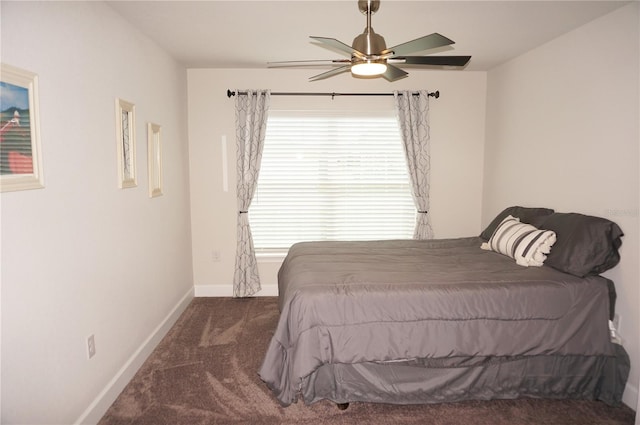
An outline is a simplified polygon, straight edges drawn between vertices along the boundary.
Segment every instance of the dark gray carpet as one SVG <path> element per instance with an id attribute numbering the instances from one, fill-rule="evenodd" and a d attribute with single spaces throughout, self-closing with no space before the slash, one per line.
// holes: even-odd
<path id="1" fill-rule="evenodd" d="M 276 326 L 279 314 L 276 298 L 263 297 L 246 299 L 216 298 L 195 298 L 177 322 L 101 420 L 98 425 L 119 425 L 280 424 L 362 424 L 501 425 L 634 425 L 634 411 L 625 406 L 613 408 L 597 401 L 520 399 L 402 406 L 353 402 L 347 410 L 339 411 L 334 403 L 324 401 L 308 406 L 301 402 L 285 408 L 281 407 L 257 375 L 266 348 Z"/>

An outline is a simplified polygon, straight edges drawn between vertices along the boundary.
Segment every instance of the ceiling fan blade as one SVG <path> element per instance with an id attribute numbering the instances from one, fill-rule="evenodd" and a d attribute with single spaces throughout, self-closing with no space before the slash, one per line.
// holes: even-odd
<path id="1" fill-rule="evenodd" d="M 365 54 L 338 40 L 333 38 L 310 36 L 310 38 L 325 44 L 346 53 L 350 56 L 354 55 L 357 57 L 365 59 L 366 55 Z"/>
<path id="2" fill-rule="evenodd" d="M 286 61 L 268 62 L 266 66 L 270 68 L 287 67 L 309 67 L 324 66 L 324 67 L 333 65 L 350 64 L 352 60 L 348 59 L 337 59 L 335 60 L 308 60 L 290 61 Z"/>
<path id="3" fill-rule="evenodd" d="M 397 45 L 386 50 L 393 51 L 395 56 L 402 56 L 419 51 L 427 50 L 440 47 L 446 46 L 454 43 L 455 42 L 437 33 L 432 33 L 432 34 L 407 42 Z"/>
<path id="4" fill-rule="evenodd" d="M 471 58 L 471 56 L 407 56 L 403 57 L 394 57 L 388 60 L 389 62 L 396 63 L 402 63 L 408 65 L 428 65 L 451 66 L 465 66 Z"/>
<path id="5" fill-rule="evenodd" d="M 351 65 L 346 65 L 339 68 L 336 68 L 332 70 L 313 76 L 308 79 L 311 81 L 317 81 L 319 80 L 328 78 L 333 76 L 350 70 Z"/>
<path id="6" fill-rule="evenodd" d="M 408 76 L 408 73 L 399 68 L 387 63 L 387 70 L 382 74 L 382 78 L 383 77 L 389 81 L 392 82 L 397 80 Z"/>

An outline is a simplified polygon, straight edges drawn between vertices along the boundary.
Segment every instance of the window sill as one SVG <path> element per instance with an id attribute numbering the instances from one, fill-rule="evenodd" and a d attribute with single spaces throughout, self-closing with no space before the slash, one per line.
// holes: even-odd
<path id="1" fill-rule="evenodd" d="M 287 252 L 256 252 L 256 258 L 259 263 L 281 263 L 286 256 Z"/>

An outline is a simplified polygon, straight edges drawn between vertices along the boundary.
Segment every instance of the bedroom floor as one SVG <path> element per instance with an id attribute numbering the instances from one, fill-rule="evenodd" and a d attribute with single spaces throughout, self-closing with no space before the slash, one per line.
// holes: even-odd
<path id="1" fill-rule="evenodd" d="M 100 421 L 98 425 L 151 424 L 155 425 L 240 424 L 419 424 L 442 425 L 468 424 L 487 425 L 634 425 L 635 412 L 626 406 L 612 407 L 598 401 L 521 399 L 512 400 L 476 401 L 430 405 L 395 405 L 364 403 L 352 403 L 348 409 L 340 411 L 333 402 L 324 401 L 308 406 L 301 402 L 282 408 L 257 374 L 270 339 L 276 327 L 279 313 L 275 296 L 244 299 L 220 298 L 195 298 L 183 314 Z"/>

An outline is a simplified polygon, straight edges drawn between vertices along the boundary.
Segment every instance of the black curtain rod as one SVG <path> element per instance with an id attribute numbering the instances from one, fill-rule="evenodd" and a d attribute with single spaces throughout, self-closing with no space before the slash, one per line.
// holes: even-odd
<path id="1" fill-rule="evenodd" d="M 333 100 L 333 98 L 337 96 L 393 96 L 393 93 L 357 93 L 315 92 L 272 92 L 271 95 L 274 96 L 331 96 Z M 440 95 L 438 91 L 428 93 L 428 96 L 438 99 Z M 227 95 L 229 98 L 236 95 L 235 91 L 228 90 L 227 91 Z M 240 95 L 246 95 L 247 92 L 238 91 L 237 94 Z M 419 95 L 419 92 L 413 92 L 412 95 Z"/>

